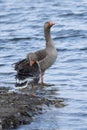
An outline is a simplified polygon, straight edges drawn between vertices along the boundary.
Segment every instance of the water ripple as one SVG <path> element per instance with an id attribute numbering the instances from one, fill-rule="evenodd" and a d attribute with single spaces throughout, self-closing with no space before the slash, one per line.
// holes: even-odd
<path id="1" fill-rule="evenodd" d="M 66 0 L 61 2 L 60 0 L 41 0 L 38 1 L 34 0 L 27 0 L 23 1 L 19 0 L 11 1 L 13 0 L 4 0 L 6 1 L 1 0 L 0 3 L 0 69 L 0 87 L 3 86 L 10 87 L 14 87 L 15 81 L 15 72 L 13 68 L 12 69 L 12 64 L 24 58 L 28 54 L 26 53 L 32 52 L 44 48 L 45 44 L 43 30 L 43 25 L 45 21 L 54 21 L 56 25 L 52 27 L 52 36 L 56 47 L 58 52 L 58 57 L 56 62 L 51 68 L 46 71 L 44 78 L 45 78 L 45 82 L 54 84 L 56 85 L 49 88 L 43 88 L 47 90 L 56 89 L 56 94 L 55 96 L 64 98 L 67 105 L 66 107 L 58 109 L 49 110 L 49 113 L 44 114 L 40 117 L 35 118 L 34 122 L 30 125 L 19 128 L 21 130 L 29 129 L 33 130 L 34 128 L 40 130 L 45 129 L 50 130 L 50 126 L 52 126 L 52 130 L 57 130 L 58 128 L 61 130 L 69 130 L 67 129 L 76 130 L 87 130 L 87 118 L 86 120 L 87 114 L 87 1 L 85 0 L 71 0 Z M 44 126 L 43 124 L 44 121 Z"/>
<path id="2" fill-rule="evenodd" d="M 58 32 L 58 36 L 54 38 L 54 40 L 59 39 L 64 39 L 72 37 L 76 38 L 75 37 L 81 38 L 79 37 L 83 38 L 87 38 L 87 34 L 86 36 L 87 32 L 86 30 L 73 30 L 69 29 L 67 30 L 62 30 Z"/>

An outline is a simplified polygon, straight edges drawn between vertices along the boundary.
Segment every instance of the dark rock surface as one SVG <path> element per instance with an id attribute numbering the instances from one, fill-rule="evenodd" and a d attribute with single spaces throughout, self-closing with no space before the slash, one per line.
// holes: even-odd
<path id="1" fill-rule="evenodd" d="M 30 95 L 26 95 L 22 93 L 17 93 L 13 92 L 9 93 L 5 88 L 1 88 L 0 91 L 0 130 L 3 130 L 14 129 L 18 127 L 20 125 L 31 123 L 33 120 L 33 116 L 37 114 L 41 114 L 42 112 L 43 106 L 44 104 L 49 107 L 50 105 L 54 105 L 56 107 L 62 107 L 64 106 L 63 101 L 63 99 L 59 99 L 55 98 L 54 99 L 50 99 L 46 97 L 45 98 L 45 94 L 43 97 L 39 96 L 37 97 L 33 97 Z"/>

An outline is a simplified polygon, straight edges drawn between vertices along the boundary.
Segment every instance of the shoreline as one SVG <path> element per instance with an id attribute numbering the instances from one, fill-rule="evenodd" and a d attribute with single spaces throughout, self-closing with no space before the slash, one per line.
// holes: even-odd
<path id="1" fill-rule="evenodd" d="M 43 105 L 47 105 L 45 106 L 50 107 L 51 105 L 55 105 L 54 106 L 59 108 L 61 107 L 64 107 L 65 106 L 63 102 L 65 101 L 62 99 L 54 98 L 50 99 L 45 96 L 45 92 L 43 97 L 39 96 L 37 97 L 33 97 L 30 95 L 26 95 L 22 93 L 10 92 L 9 94 L 9 91 L 4 88 L 6 87 L 2 87 L 1 89 L 0 87 L 0 129 L 6 130 L 9 129 L 16 129 L 18 126 L 26 124 L 30 124 L 33 120 L 33 117 L 36 115 L 44 113 L 42 111 L 43 109 Z"/>

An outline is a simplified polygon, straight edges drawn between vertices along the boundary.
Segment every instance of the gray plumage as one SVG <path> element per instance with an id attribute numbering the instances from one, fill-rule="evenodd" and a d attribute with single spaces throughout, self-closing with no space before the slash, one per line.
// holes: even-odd
<path id="1" fill-rule="evenodd" d="M 36 58 L 39 62 L 41 70 L 41 74 L 44 75 L 44 73 L 47 69 L 53 65 L 56 60 L 57 56 L 57 51 L 53 43 L 53 41 L 51 37 L 50 31 L 51 27 L 55 24 L 52 22 L 46 22 L 44 25 L 44 34 L 46 42 L 46 48 L 43 49 L 38 51 L 34 52 Z"/>

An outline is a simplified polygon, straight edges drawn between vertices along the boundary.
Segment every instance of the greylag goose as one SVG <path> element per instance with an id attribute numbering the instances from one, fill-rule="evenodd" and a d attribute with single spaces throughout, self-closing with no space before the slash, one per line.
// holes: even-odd
<path id="1" fill-rule="evenodd" d="M 53 43 L 53 41 L 51 37 L 50 31 L 51 27 L 55 24 L 52 22 L 46 22 L 44 25 L 44 35 L 46 42 L 46 48 L 35 52 L 34 55 L 34 56 L 37 60 L 37 62 L 38 60 L 40 65 L 41 71 L 41 78 L 40 76 L 41 80 L 42 85 L 43 83 L 43 76 L 46 70 L 52 65 L 53 65 L 56 60 L 57 56 L 57 51 Z M 28 58 L 28 55 L 27 56 Z"/>
<path id="2" fill-rule="evenodd" d="M 38 61 L 36 61 L 36 58 L 34 54 L 32 53 L 30 53 L 28 58 L 26 58 L 16 63 L 14 63 L 14 67 L 17 73 L 16 74 L 16 84 L 15 85 L 17 89 L 20 89 L 25 88 L 30 84 L 32 87 L 32 94 L 34 97 L 34 84 L 35 86 L 38 82 L 40 77 L 40 67 Z"/>
<path id="3" fill-rule="evenodd" d="M 41 73 L 41 82 L 43 85 L 43 76 L 47 68 L 48 69 L 56 60 L 57 56 L 57 52 L 55 47 L 53 43 L 53 41 L 51 37 L 50 31 L 51 27 L 55 24 L 52 22 L 46 22 L 44 25 L 44 34 L 46 42 L 46 48 L 35 52 L 33 53 L 29 53 L 26 58 L 21 61 L 20 61 L 16 63 L 15 64 L 15 69 L 17 72 L 16 77 L 17 81 L 16 86 L 24 86 L 26 83 L 26 87 L 29 84 L 31 84 L 32 88 L 32 95 L 34 95 L 34 84 L 38 83 L 40 75 Z"/>

